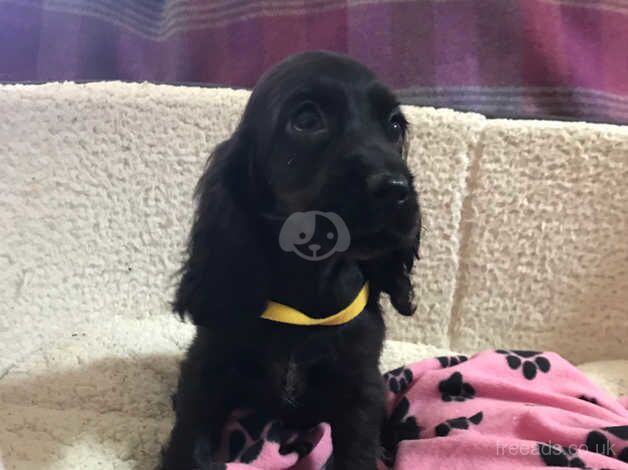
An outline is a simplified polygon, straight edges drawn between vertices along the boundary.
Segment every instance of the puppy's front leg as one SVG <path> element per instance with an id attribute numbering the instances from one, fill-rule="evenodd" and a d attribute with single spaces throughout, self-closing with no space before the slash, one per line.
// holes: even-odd
<path id="1" fill-rule="evenodd" d="M 333 470 L 375 470 L 380 445 L 379 438 L 379 431 L 385 408 L 384 400 L 385 394 L 381 378 L 378 374 L 369 381 L 364 383 L 356 393 L 345 393 L 342 400 L 338 403 L 334 417 L 331 421 L 333 448 Z"/>
<path id="2" fill-rule="evenodd" d="M 218 447 L 225 422 L 232 409 L 226 399 L 224 373 L 212 364 L 203 361 L 197 346 L 192 346 L 187 358 L 182 362 L 177 391 L 173 400 L 173 405 L 175 412 L 175 423 L 170 435 L 169 441 L 162 453 L 161 463 L 157 470 L 207 470 L 212 468 L 211 455 Z"/>
<path id="3" fill-rule="evenodd" d="M 212 470 L 212 455 L 220 444 L 221 432 L 229 413 L 229 407 L 223 406 L 223 402 L 218 400 L 201 402 L 197 400 L 193 400 L 180 390 L 177 398 L 175 423 L 170 435 L 169 441 L 162 453 L 161 463 L 156 470 Z"/>

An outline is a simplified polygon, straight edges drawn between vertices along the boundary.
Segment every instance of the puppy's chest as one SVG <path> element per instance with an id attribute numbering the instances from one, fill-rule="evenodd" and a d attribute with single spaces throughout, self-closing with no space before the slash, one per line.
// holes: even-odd
<path id="1" fill-rule="evenodd" d="M 287 408 L 296 408 L 303 405 L 308 401 L 311 396 L 319 394 L 325 382 L 330 382 L 326 378 L 328 372 L 331 368 L 331 364 L 325 360 L 321 360 L 314 362 L 302 362 L 298 359 L 294 357 L 289 357 L 288 359 L 280 362 L 274 370 L 273 379 L 275 392 L 282 407 Z"/>
<path id="2" fill-rule="evenodd" d="M 307 381 L 307 371 L 302 368 L 300 369 L 294 358 L 290 358 L 281 372 L 279 388 L 280 394 L 280 399 L 283 404 L 288 406 L 295 407 L 298 405 L 298 399 L 303 392 Z"/>

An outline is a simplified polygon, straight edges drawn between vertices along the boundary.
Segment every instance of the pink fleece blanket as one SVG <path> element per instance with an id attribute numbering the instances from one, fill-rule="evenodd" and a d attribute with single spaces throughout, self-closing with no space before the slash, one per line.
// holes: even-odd
<path id="1" fill-rule="evenodd" d="M 550 467 L 628 470 L 628 400 L 615 399 L 593 384 L 573 366 L 554 353 L 498 350 L 482 352 L 470 358 L 464 356 L 442 357 L 423 361 L 391 371 L 384 376 L 388 389 L 388 418 L 383 431 L 383 447 L 380 469 L 417 470 L 425 469 L 468 470 L 540 469 Z M 263 423 L 253 415 L 240 414 L 227 426 L 225 444 L 226 465 L 217 467 L 232 470 L 272 469 L 309 470 L 325 469 L 332 458 L 331 429 L 325 422 L 305 433 L 297 434 L 283 428 L 279 422 Z"/>

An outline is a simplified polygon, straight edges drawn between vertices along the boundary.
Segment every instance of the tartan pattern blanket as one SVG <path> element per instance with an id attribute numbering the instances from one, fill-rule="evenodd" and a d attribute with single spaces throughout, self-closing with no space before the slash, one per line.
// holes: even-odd
<path id="1" fill-rule="evenodd" d="M 405 103 L 475 111 L 494 117 L 551 118 L 628 123 L 628 0 L 613 0 L 0 0 L 0 82 L 69 80 L 82 81 L 109 80 L 147 81 L 186 84 L 205 84 L 250 88 L 267 67 L 289 54 L 310 49 L 326 49 L 347 53 L 371 67 L 399 93 Z"/>

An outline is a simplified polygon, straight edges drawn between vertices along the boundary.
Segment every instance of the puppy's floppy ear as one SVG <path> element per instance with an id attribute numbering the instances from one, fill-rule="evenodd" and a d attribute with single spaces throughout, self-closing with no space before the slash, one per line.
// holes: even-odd
<path id="1" fill-rule="evenodd" d="M 364 269 L 370 282 L 370 287 L 373 292 L 384 292 L 389 294 L 392 305 L 400 314 L 407 316 L 413 315 L 415 311 L 414 298 L 414 292 L 411 280 L 411 273 L 415 260 L 419 258 L 420 236 L 420 230 L 415 240 L 412 245 L 393 252 L 382 257 L 366 263 Z"/>
<path id="2" fill-rule="evenodd" d="M 254 185 L 249 181 L 251 174 L 251 155 L 250 140 L 245 138 L 239 130 L 230 139 L 220 144 L 211 155 L 207 169 L 201 178 L 196 189 L 197 207 L 186 253 L 186 259 L 181 271 L 182 275 L 173 304 L 174 311 L 181 316 L 189 315 L 195 324 L 212 327 L 221 327 L 241 321 L 245 315 L 253 316 L 262 311 L 267 301 L 268 268 L 257 232 L 256 213 L 253 206 L 254 196 L 250 194 Z"/>
<path id="3" fill-rule="evenodd" d="M 364 268 L 370 280 L 371 290 L 377 292 L 384 292 L 389 294 L 392 305 L 402 315 L 409 316 L 414 314 L 416 307 L 414 303 L 414 291 L 411 280 L 411 273 L 415 260 L 419 260 L 419 253 L 421 237 L 421 213 L 419 207 L 418 216 L 418 231 L 416 237 L 411 244 L 366 264 Z M 402 154 L 403 159 L 407 161 L 410 148 L 410 139 L 404 139 Z"/>

